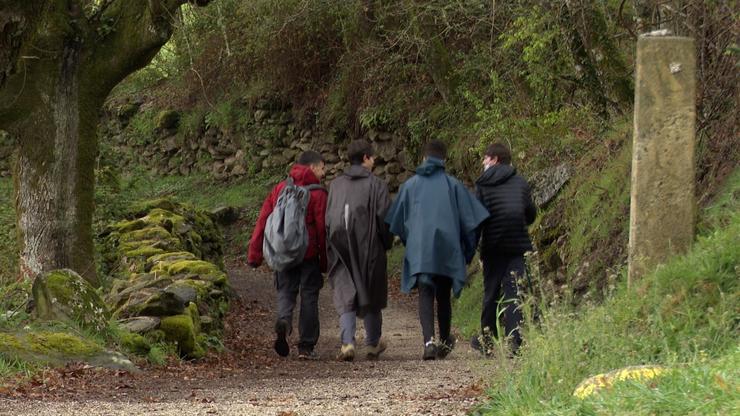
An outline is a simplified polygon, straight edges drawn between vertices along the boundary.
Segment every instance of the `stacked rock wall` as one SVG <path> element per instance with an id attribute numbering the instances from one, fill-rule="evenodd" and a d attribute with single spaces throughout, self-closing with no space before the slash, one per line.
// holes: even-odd
<path id="1" fill-rule="evenodd" d="M 109 226 L 100 236 L 103 241 L 104 272 L 113 278 L 105 301 L 111 308 L 113 314 L 127 330 L 145 335 L 152 340 L 175 342 L 182 355 L 195 358 L 203 355 L 206 334 L 218 332 L 228 305 L 228 279 L 223 269 L 221 233 L 207 213 L 167 200 L 156 200 L 143 203 L 133 208 L 129 218 Z"/>
<path id="2" fill-rule="evenodd" d="M 157 174 L 186 175 L 195 172 L 207 173 L 218 179 L 239 178 L 263 172 L 285 172 L 304 150 L 319 151 L 326 159 L 328 181 L 336 176 L 347 166 L 346 149 L 349 139 L 305 121 L 299 121 L 291 108 L 274 100 L 263 99 L 251 104 L 244 103 L 232 111 L 238 115 L 226 126 L 216 126 L 211 115 L 183 114 L 176 111 L 149 108 L 143 101 L 108 104 L 100 129 L 101 140 L 116 154 L 109 157 L 125 166 L 133 164 L 147 167 Z M 399 132 L 376 131 L 371 129 L 361 136 L 373 144 L 377 152 L 375 173 L 388 182 L 393 191 L 398 185 L 411 176 L 417 161 L 411 155 L 412 149 L 407 149 L 408 140 Z M 142 131 L 141 119 L 147 119 L 151 132 Z"/>

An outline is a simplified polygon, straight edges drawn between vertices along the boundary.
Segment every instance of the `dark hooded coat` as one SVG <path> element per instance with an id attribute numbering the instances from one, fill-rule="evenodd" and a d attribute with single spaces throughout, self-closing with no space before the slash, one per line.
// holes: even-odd
<path id="1" fill-rule="evenodd" d="M 478 198 L 492 215 L 484 223 L 481 231 L 481 255 L 499 254 L 510 255 L 519 255 L 532 250 L 532 244 L 526 227 L 534 222 L 536 214 L 536 207 L 532 200 L 530 187 L 526 180 L 516 173 L 516 169 L 510 165 L 502 164 L 496 164 L 485 170 L 476 183 L 476 193 Z"/>
<path id="2" fill-rule="evenodd" d="M 355 310 L 361 317 L 365 311 L 377 311 L 387 307 L 387 264 L 386 251 L 391 247 L 392 238 L 384 219 L 391 202 L 387 186 L 384 182 L 360 165 L 353 165 L 331 182 L 327 204 L 326 219 L 329 267 L 328 276 L 330 283 L 334 289 L 334 303 L 339 314 Z"/>

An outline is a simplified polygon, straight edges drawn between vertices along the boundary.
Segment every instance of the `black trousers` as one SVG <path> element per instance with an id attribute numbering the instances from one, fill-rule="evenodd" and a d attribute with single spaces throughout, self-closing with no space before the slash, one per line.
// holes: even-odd
<path id="1" fill-rule="evenodd" d="M 513 347 L 516 351 L 521 344 L 521 339 L 519 331 L 519 327 L 522 321 L 522 315 L 519 305 L 520 301 L 518 291 L 517 281 L 523 277 L 525 272 L 524 255 L 498 255 L 486 255 L 482 256 L 484 282 L 484 294 L 481 318 L 481 328 L 485 334 L 487 327 L 493 337 L 498 337 L 498 324 L 499 312 L 502 316 L 505 336 L 512 336 Z"/>
<path id="2" fill-rule="evenodd" d="M 323 286 L 323 277 L 317 260 L 308 260 L 291 269 L 275 273 L 275 284 L 277 291 L 278 320 L 284 320 L 288 323 L 289 335 L 292 331 L 293 311 L 296 305 L 297 296 L 300 292 L 300 308 L 298 321 L 299 339 L 298 348 L 302 350 L 312 350 L 317 342 L 320 333 L 318 299 L 320 290 Z"/>
<path id="3" fill-rule="evenodd" d="M 433 339 L 435 334 L 434 315 L 434 304 L 436 299 L 437 307 L 437 317 L 439 328 L 440 339 L 444 342 L 448 341 L 450 334 L 452 309 L 451 306 L 451 299 L 452 279 L 445 276 L 431 275 L 430 278 L 432 285 L 419 282 L 419 314 L 423 337 L 425 344 Z"/>

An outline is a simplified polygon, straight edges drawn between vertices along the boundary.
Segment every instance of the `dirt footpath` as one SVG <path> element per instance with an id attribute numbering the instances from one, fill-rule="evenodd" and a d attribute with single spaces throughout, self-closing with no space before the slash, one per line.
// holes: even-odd
<path id="1" fill-rule="evenodd" d="M 226 324 L 224 352 L 210 355 L 199 362 L 191 363 L 174 360 L 164 367 L 145 367 L 140 374 L 91 369 L 82 366 L 47 372 L 9 394 L 0 394 L 0 415 L 57 415 L 68 414 L 97 415 L 193 415 L 208 414 L 243 415 L 465 415 L 483 400 L 482 381 L 493 362 L 482 359 L 462 341 L 445 361 L 421 361 L 422 344 L 414 297 L 394 293 L 384 314 L 383 336 L 389 346 L 379 361 L 367 361 L 361 348 L 358 360 L 351 363 L 336 362 L 334 358 L 340 346 L 338 319 L 331 302 L 331 289 L 326 283 L 321 296 L 321 336 L 317 351 L 320 355 L 319 361 L 301 361 L 297 360 L 296 333 L 291 340 L 291 356 L 281 359 L 272 350 L 275 294 L 270 273 L 266 269 L 248 270 L 233 263 L 229 268 L 231 283 L 240 299 L 235 302 Z M 362 346 L 363 328 L 359 323 L 357 344 Z"/>

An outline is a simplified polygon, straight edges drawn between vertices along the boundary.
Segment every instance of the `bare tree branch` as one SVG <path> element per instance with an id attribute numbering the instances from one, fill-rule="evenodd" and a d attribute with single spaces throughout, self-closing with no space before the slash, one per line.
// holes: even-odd
<path id="1" fill-rule="evenodd" d="M 126 76 L 148 64 L 161 47 L 169 40 L 175 27 L 180 6 L 188 2 L 197 6 L 206 6 L 211 0 L 111 0 L 101 15 L 93 37 L 97 37 L 90 61 L 91 65 L 87 69 L 91 75 L 90 79 L 100 82 L 99 88 L 108 91 Z"/>

